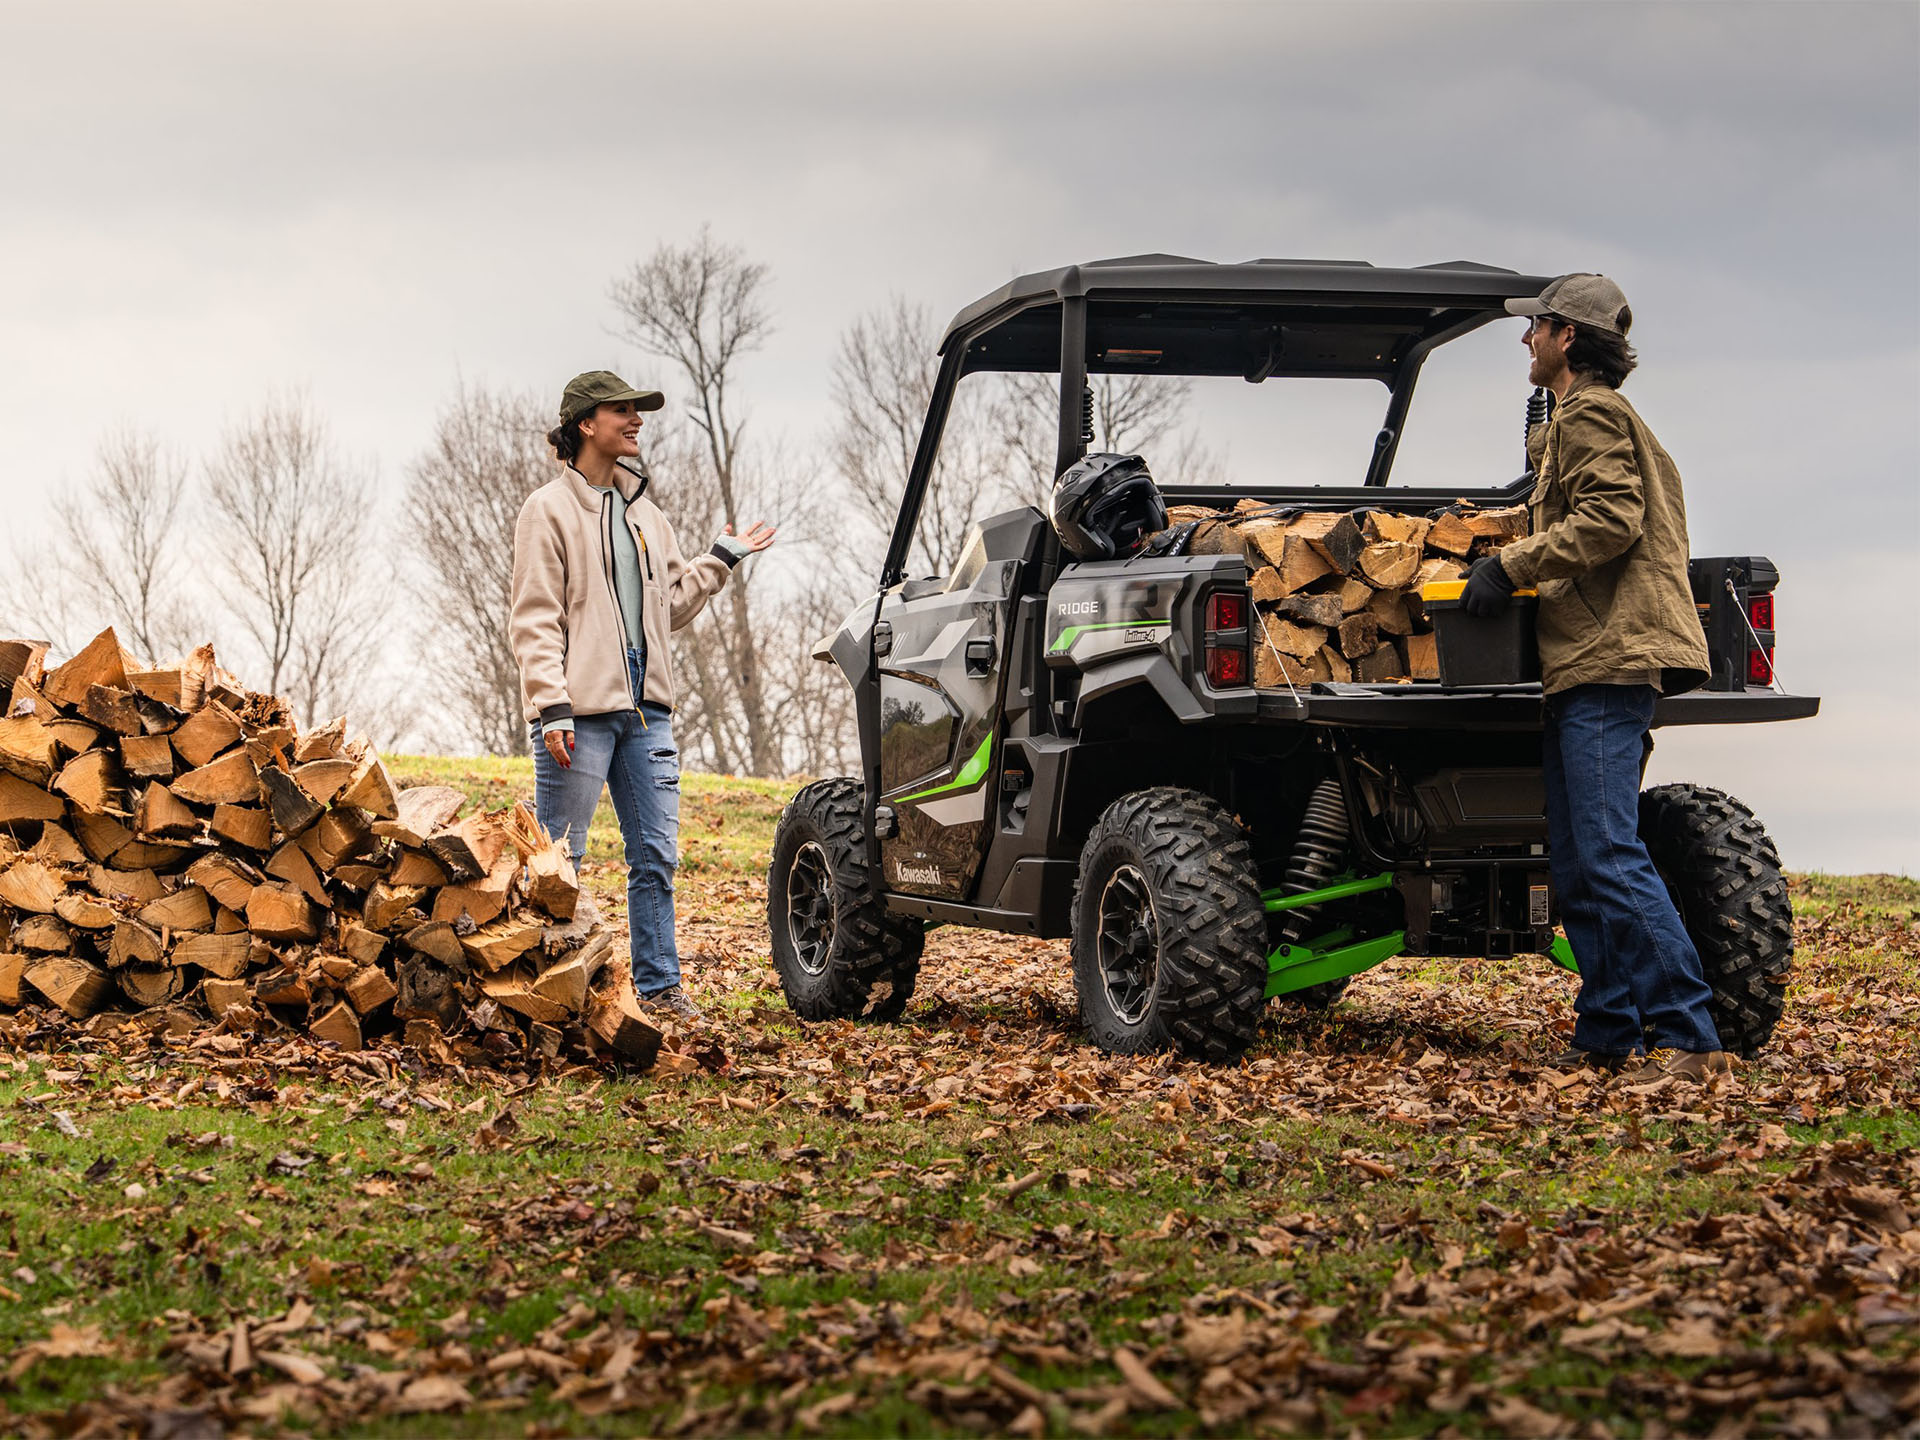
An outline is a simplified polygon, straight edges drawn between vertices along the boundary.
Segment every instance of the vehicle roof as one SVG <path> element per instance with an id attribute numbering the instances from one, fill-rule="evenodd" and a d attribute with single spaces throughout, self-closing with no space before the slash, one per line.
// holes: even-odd
<path id="1" fill-rule="evenodd" d="M 1086 262 L 1020 276 L 960 310 L 950 325 L 940 347 L 943 354 L 956 337 L 997 312 L 1013 313 L 1035 304 L 1079 296 L 1156 296 L 1204 301 L 1411 304 L 1450 308 L 1499 308 L 1506 298 L 1538 295 L 1553 277 L 1533 276 L 1473 261 L 1457 260 L 1409 268 L 1382 268 L 1365 261 L 1264 258 L 1241 262 L 1215 262 L 1164 254 L 1146 254 Z"/>

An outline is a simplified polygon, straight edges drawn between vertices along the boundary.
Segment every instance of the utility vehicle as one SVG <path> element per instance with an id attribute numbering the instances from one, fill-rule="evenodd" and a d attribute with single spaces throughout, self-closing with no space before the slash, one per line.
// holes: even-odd
<path id="1" fill-rule="evenodd" d="M 1435 350 L 1503 317 L 1507 298 L 1538 295 L 1549 279 L 1464 261 L 1399 270 L 1358 263 L 1263 260 L 1231 265 L 1146 255 L 1024 275 L 967 307 L 953 320 L 875 594 L 814 652 L 840 666 L 855 694 L 863 773 L 808 785 L 786 806 L 772 852 L 768 891 L 772 952 L 789 1004 L 804 1017 L 899 1017 L 912 994 L 926 930 L 941 923 L 1068 938 L 1084 1023 L 1094 1043 L 1118 1053 L 1167 1047 L 1222 1061 L 1247 1048 L 1272 997 L 1331 1004 L 1350 976 L 1394 956 L 1547 957 L 1571 970 L 1546 856 L 1538 684 L 1451 690 L 1435 682 L 1252 687 L 1249 566 L 1235 553 L 1075 562 L 1041 509 L 1023 506 L 981 521 L 949 574 L 909 580 L 905 570 L 957 385 L 976 370 L 1058 374 L 1057 476 L 1087 453 L 1089 376 L 1147 372 L 1284 385 L 1308 377 L 1378 382 L 1385 412 L 1363 471 L 1341 486 L 1213 483 L 1167 493 L 1180 503 L 1230 506 L 1246 497 L 1320 510 L 1375 505 L 1417 514 L 1464 499 L 1485 506 L 1525 503 L 1532 475 L 1443 489 L 1386 488 L 1424 363 Z M 1739 801 L 1701 785 L 1664 785 L 1642 794 L 1641 829 L 1703 959 L 1724 1047 L 1750 1056 L 1778 1022 L 1792 941 L 1789 900 L 1774 843 Z M 1656 726 L 1776 722 L 1816 714 L 1818 699 L 1784 693 L 1772 679 L 1774 566 L 1760 557 L 1694 559 L 1691 576 L 1714 667 L 1706 688 L 1660 700 Z"/>

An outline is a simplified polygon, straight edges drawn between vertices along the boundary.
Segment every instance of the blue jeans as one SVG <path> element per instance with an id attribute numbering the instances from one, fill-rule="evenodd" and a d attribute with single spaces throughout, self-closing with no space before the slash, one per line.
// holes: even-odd
<path id="1" fill-rule="evenodd" d="M 537 722 L 532 728 L 538 818 L 551 835 L 566 838 L 576 870 L 584 857 L 591 820 L 603 787 L 610 791 L 625 847 L 632 972 L 637 994 L 653 995 L 682 980 L 675 939 L 673 891 L 680 793 L 678 756 L 668 708 L 647 701 L 638 710 L 576 716 L 571 769 L 560 767 L 547 751 Z M 630 649 L 629 666 L 637 694 L 643 661 Z"/>
<path id="2" fill-rule="evenodd" d="M 1638 798 L 1656 692 L 1649 686 L 1588 684 L 1546 698 L 1543 758 L 1551 868 L 1565 929 L 1581 976 L 1573 1041 L 1582 1050 L 1623 1057 L 1647 1044 L 1700 1053 L 1720 1049 L 1699 957 L 1638 832 Z"/>

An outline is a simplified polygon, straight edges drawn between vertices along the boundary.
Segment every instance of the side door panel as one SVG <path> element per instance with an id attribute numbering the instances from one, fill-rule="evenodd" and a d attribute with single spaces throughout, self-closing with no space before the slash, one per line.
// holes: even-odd
<path id="1" fill-rule="evenodd" d="M 988 560 L 955 588 L 916 594 L 914 581 L 885 595 L 878 615 L 888 637 L 886 652 L 878 655 L 881 771 L 880 801 L 895 810 L 896 832 L 881 842 L 883 884 L 889 891 L 959 901 L 970 896 L 984 852 L 991 799 L 1000 767 L 998 721 L 1021 560 Z"/>

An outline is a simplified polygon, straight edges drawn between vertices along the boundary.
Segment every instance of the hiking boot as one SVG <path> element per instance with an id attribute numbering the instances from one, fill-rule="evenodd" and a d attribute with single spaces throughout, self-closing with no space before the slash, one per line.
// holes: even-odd
<path id="1" fill-rule="evenodd" d="M 1665 1078 L 1679 1079 L 1693 1083 L 1702 1083 L 1712 1076 L 1733 1074 L 1733 1058 L 1725 1051 L 1690 1052 L 1668 1049 L 1657 1049 L 1649 1054 L 1647 1062 L 1628 1077 L 1632 1083 L 1646 1084 Z"/>
<path id="2" fill-rule="evenodd" d="M 1546 1061 L 1548 1067 L 1559 1071 L 1568 1072 L 1583 1069 L 1594 1069 L 1618 1073 L 1634 1058 L 1630 1055 L 1615 1055 L 1587 1050 L 1575 1045 L 1570 1045 Z"/>
<path id="3" fill-rule="evenodd" d="M 688 1022 L 698 1022 L 702 1017 L 702 1013 L 694 1004 L 682 985 L 676 982 L 662 990 L 644 997 L 649 1003 L 664 1006 Z"/>

